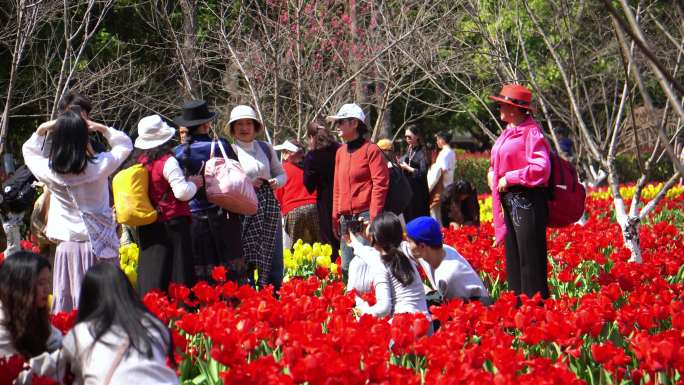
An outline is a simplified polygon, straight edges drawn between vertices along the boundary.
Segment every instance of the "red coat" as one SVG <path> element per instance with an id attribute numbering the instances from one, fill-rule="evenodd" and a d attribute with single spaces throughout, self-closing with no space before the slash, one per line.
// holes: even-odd
<path id="1" fill-rule="evenodd" d="M 349 144 L 342 145 L 337 151 L 336 155 L 333 194 L 333 225 L 336 226 L 341 215 L 358 214 L 365 211 L 369 211 L 371 220 L 382 211 L 389 187 L 389 171 L 386 158 L 377 145 L 366 142 L 350 153 L 348 149 Z"/>
<path id="2" fill-rule="evenodd" d="M 163 168 L 168 158 L 173 155 L 165 155 L 149 164 L 145 162 L 146 156 L 142 156 L 137 160 L 144 165 L 150 174 L 149 179 L 149 187 L 148 191 L 151 203 L 157 209 L 159 213 L 157 221 L 162 222 L 167 221 L 173 218 L 184 216 L 192 216 L 187 202 L 179 201 L 174 195 L 170 185 L 163 174 Z"/>
<path id="3" fill-rule="evenodd" d="M 287 215 L 292 210 L 298 207 L 311 204 L 316 204 L 316 193 L 309 193 L 303 183 L 304 173 L 303 169 L 292 163 L 287 161 L 282 164 L 287 177 L 287 182 L 283 187 L 276 190 L 275 194 L 280 204 L 283 216 Z"/>

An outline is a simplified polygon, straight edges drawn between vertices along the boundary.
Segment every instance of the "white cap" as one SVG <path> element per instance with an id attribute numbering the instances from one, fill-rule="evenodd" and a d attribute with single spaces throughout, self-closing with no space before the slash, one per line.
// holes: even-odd
<path id="1" fill-rule="evenodd" d="M 257 116 L 256 112 L 252 107 L 245 105 L 238 105 L 231 110 L 229 121 L 229 125 L 238 120 L 243 119 L 252 119 L 260 123 L 261 123 Z"/>
<path id="2" fill-rule="evenodd" d="M 331 122 L 343 119 L 351 118 L 355 118 L 361 121 L 361 122 L 365 122 L 365 115 L 361 107 L 353 103 L 348 104 L 344 104 L 340 109 L 336 115 L 326 117 L 326 121 Z"/>
<path id="3" fill-rule="evenodd" d="M 289 141 L 285 141 L 285 142 L 279 145 L 274 146 L 273 149 L 276 151 L 288 151 L 294 153 L 295 153 L 301 150 L 298 146 L 293 143 Z"/>
<path id="4" fill-rule="evenodd" d="M 172 138 L 175 134 L 175 129 L 164 122 L 162 118 L 158 115 L 151 115 L 141 119 L 138 124 L 138 136 L 135 142 L 135 147 L 141 149 L 149 149 L 157 147 L 163 144 Z"/>

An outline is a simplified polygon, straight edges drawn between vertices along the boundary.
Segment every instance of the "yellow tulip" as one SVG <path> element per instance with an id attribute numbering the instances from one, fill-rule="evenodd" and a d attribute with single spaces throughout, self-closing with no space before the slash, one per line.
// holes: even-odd
<path id="1" fill-rule="evenodd" d="M 321 255 L 324 256 L 331 257 L 332 255 L 332 246 L 328 244 L 325 244 L 321 246 Z"/>
<path id="2" fill-rule="evenodd" d="M 322 256 L 318 256 L 320 257 L 316 257 L 316 262 L 317 266 L 329 269 L 331 265 L 331 261 L 330 257 Z"/>

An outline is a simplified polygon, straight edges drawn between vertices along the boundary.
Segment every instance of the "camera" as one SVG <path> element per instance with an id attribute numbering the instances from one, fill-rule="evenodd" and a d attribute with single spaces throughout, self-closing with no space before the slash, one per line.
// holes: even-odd
<path id="1" fill-rule="evenodd" d="M 352 217 L 352 218 L 346 221 L 346 227 L 348 231 L 354 234 L 361 233 L 365 230 L 364 226 L 365 222 L 364 218 L 356 217 Z"/>

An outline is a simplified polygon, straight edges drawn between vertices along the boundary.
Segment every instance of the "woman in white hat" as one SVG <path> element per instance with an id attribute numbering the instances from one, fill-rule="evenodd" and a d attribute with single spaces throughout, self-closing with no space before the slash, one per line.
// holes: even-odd
<path id="1" fill-rule="evenodd" d="M 280 145 L 274 146 L 274 150 L 280 151 L 284 169 L 287 176 L 287 181 L 283 188 L 276 190 L 276 196 L 281 206 L 281 211 L 284 218 L 285 231 L 293 243 L 300 239 L 304 242 L 311 244 L 321 241 L 319 219 L 317 207 L 317 194 L 308 192 L 304 184 L 304 173 L 303 164 L 304 150 L 301 144 L 294 138 L 290 138 Z"/>
<path id="2" fill-rule="evenodd" d="M 149 171 L 149 195 L 151 203 L 158 210 L 158 219 L 154 223 L 138 227 L 140 254 L 138 264 L 138 274 L 137 289 L 141 296 L 154 289 L 167 290 L 169 283 L 173 282 L 191 287 L 195 282 L 190 233 L 190 223 L 191 213 L 187 202 L 192 199 L 203 182 L 201 177 L 193 176 L 186 178 L 172 150 L 171 141 L 175 134 L 175 129 L 166 124 L 158 114 L 142 118 L 138 124 L 138 136 L 134 145 L 135 149 L 129 163 L 141 163 Z"/>
<path id="3" fill-rule="evenodd" d="M 389 186 L 389 172 L 386 159 L 381 149 L 375 144 L 365 138 L 368 129 L 365 123 L 365 115 L 360 106 L 353 104 L 344 104 L 336 115 L 327 117 L 326 121 L 333 122 L 340 136 L 345 142 L 337 151 L 336 155 L 333 194 L 333 227 L 338 235 L 346 235 L 348 231 L 348 224 L 355 222 L 359 217 L 372 220 L 383 211 Z M 345 280 L 349 269 L 349 264 L 354 256 L 353 251 L 344 240 L 341 244 L 342 269 Z"/>
<path id="4" fill-rule="evenodd" d="M 232 109 L 229 122 L 230 132 L 236 140 L 236 152 L 243 169 L 252 180 L 258 199 L 258 209 L 257 214 L 245 217 L 243 223 L 243 250 L 248 262 L 255 265 L 258 271 L 258 285 L 262 287 L 268 284 L 272 284 L 277 291 L 282 282 L 284 272 L 283 267 L 282 242 L 280 238 L 282 233 L 280 206 L 275 197 L 273 190 L 285 185 L 287 177 L 283 168 L 270 144 L 256 139 L 256 135 L 264 129 L 255 112 L 250 106 L 240 105 Z"/>
<path id="5" fill-rule="evenodd" d="M 215 266 L 225 266 L 228 271 L 227 279 L 240 283 L 246 283 L 249 275 L 248 267 L 243 254 L 242 239 L 242 215 L 224 210 L 208 201 L 205 190 L 201 188 L 189 204 L 192 214 L 191 233 L 195 270 L 198 279 L 202 280 L 211 281 L 211 272 Z M 184 104 L 182 114 L 174 119 L 174 124 L 188 128 L 185 143 L 175 148 L 176 157 L 184 169 L 186 175 L 194 175 L 202 173 L 204 165 L 211 155 L 211 146 L 213 139 L 221 142 L 228 158 L 238 161 L 237 156 L 227 140 L 209 136 L 213 122 L 216 117 L 216 113 L 209 110 L 207 103 L 201 100 L 191 100 Z"/>

